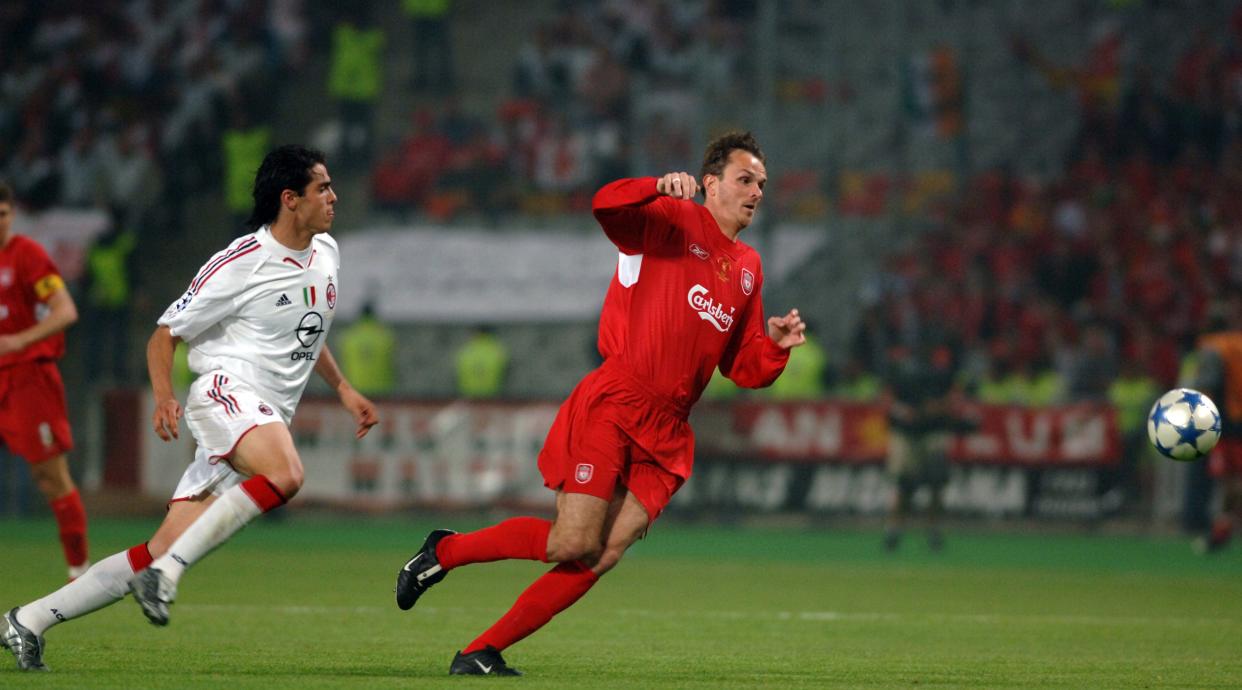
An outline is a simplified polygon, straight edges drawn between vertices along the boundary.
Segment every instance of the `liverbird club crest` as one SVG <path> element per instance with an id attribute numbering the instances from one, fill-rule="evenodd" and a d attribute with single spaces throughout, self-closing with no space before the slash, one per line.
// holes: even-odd
<path id="1" fill-rule="evenodd" d="M 593 465 L 586 463 L 581 463 L 577 465 L 575 472 L 575 478 L 578 483 L 585 484 L 589 482 L 593 475 Z"/>
<path id="2" fill-rule="evenodd" d="M 741 277 L 741 285 L 743 292 L 747 295 L 751 295 L 754 288 L 754 274 L 747 269 L 743 269 Z"/>

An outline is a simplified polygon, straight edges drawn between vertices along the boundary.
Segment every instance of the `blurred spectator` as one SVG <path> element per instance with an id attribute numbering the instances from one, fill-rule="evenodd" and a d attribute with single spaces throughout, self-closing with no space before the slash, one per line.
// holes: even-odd
<path id="1" fill-rule="evenodd" d="M 820 344 L 808 336 L 803 345 L 790 351 L 790 356 L 783 374 L 768 387 L 756 391 L 762 396 L 778 400 L 816 400 L 824 397 L 826 390 L 826 380 L 829 373 L 828 364 L 828 355 Z"/>
<path id="2" fill-rule="evenodd" d="M 97 238 L 87 254 L 87 270 L 85 274 L 83 319 L 89 345 L 86 349 L 87 370 L 100 379 L 116 384 L 129 382 L 128 358 L 129 352 L 128 337 L 135 271 L 133 262 L 137 234 L 127 225 L 126 214 L 118 207 L 113 207 L 109 229 Z"/>
<path id="3" fill-rule="evenodd" d="M 372 304 L 368 301 L 363 306 L 359 317 L 343 330 L 339 338 L 339 359 L 344 373 L 355 389 L 367 396 L 386 395 L 393 392 L 396 384 L 396 334 L 392 327 L 377 318 Z"/>
<path id="4" fill-rule="evenodd" d="M 374 111 L 383 82 L 382 51 L 386 41 L 383 29 L 362 27 L 352 15 L 347 15 L 333 30 L 331 60 L 328 85 L 329 92 L 339 105 L 342 130 L 342 144 L 338 166 L 348 170 L 368 166 L 371 152 Z"/>
<path id="5" fill-rule="evenodd" d="M 510 356 L 507 348 L 489 327 L 481 326 L 476 328 L 470 337 L 459 349 L 456 354 L 457 392 L 461 397 L 471 399 L 487 399 L 499 397 L 503 394 Z"/>
<path id="6" fill-rule="evenodd" d="M 937 327 L 929 324 L 920 328 L 918 334 L 905 345 L 894 348 L 888 353 L 888 363 L 884 377 L 890 402 L 888 415 L 889 425 L 887 469 L 895 485 L 884 541 L 885 548 L 891 552 L 898 547 L 911 512 L 916 491 L 926 486 L 930 493 L 925 515 L 928 545 L 935 552 L 944 546 L 939 522 L 944 508 L 943 492 L 949 478 L 948 448 L 952 433 L 960 429 L 962 423 L 956 411 L 957 397 L 960 393 L 956 381 L 960 353 L 956 345 Z"/>
<path id="7" fill-rule="evenodd" d="M 1154 401 L 1159 397 L 1162 391 L 1155 380 L 1145 372 L 1141 362 L 1131 358 L 1123 358 L 1119 375 L 1109 386 L 1108 399 L 1114 407 L 1122 444 L 1122 456 L 1116 482 L 1129 499 L 1141 498 L 1144 484 L 1145 460 L 1151 457 L 1152 448 L 1148 440 L 1146 427 L 1148 414 Z"/>
<path id="8" fill-rule="evenodd" d="M 442 94 L 451 92 L 454 87 L 453 64 L 453 47 L 450 18 L 451 10 L 451 0 L 402 0 L 402 10 L 411 18 L 414 47 L 414 58 L 412 87 L 417 91 L 429 91 Z"/>
<path id="9" fill-rule="evenodd" d="M 232 215 L 234 231 L 239 231 L 253 206 L 252 189 L 256 172 L 272 145 L 271 129 L 266 126 L 253 126 L 242 104 L 234 104 L 231 127 L 223 132 L 221 143 L 224 163 L 224 186 L 226 206 Z"/>

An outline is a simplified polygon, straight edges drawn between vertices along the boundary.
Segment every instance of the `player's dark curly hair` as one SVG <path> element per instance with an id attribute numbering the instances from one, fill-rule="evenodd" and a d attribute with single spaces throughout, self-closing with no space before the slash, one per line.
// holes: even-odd
<path id="1" fill-rule="evenodd" d="M 748 131 L 744 132 L 732 131 L 718 137 L 709 143 L 705 152 L 699 178 L 701 185 L 706 175 L 721 176 L 731 153 L 735 150 L 742 150 L 752 154 L 762 162 L 766 162 L 764 155 L 752 133 Z"/>
<path id="2" fill-rule="evenodd" d="M 275 221 L 279 214 L 281 193 L 288 188 L 301 197 L 312 178 L 311 169 L 317 164 L 327 164 L 323 152 L 298 145 L 284 145 L 267 154 L 256 174 L 253 191 L 254 206 L 246 225 L 253 230 Z"/>

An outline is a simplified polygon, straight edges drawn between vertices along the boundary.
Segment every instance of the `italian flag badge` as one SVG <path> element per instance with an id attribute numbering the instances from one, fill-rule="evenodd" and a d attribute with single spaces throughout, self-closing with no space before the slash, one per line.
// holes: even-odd
<path id="1" fill-rule="evenodd" d="M 314 286 L 303 287 L 303 299 L 307 307 L 314 307 L 316 303 L 316 291 Z"/>

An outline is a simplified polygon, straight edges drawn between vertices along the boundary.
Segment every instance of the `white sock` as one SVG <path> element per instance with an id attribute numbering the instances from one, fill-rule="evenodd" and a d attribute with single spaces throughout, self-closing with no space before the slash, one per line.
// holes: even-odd
<path id="1" fill-rule="evenodd" d="M 260 514 L 261 510 L 239 484 L 227 490 L 175 540 L 166 553 L 155 560 L 150 567 L 158 569 L 176 584 L 187 568 L 218 546 L 226 541 L 249 522 Z"/>
<path id="2" fill-rule="evenodd" d="M 17 615 L 18 621 L 36 634 L 41 634 L 54 625 L 95 611 L 121 599 L 128 591 L 128 582 L 134 574 L 126 552 L 122 551 L 100 561 L 75 580 L 46 596 L 21 607 Z"/>

